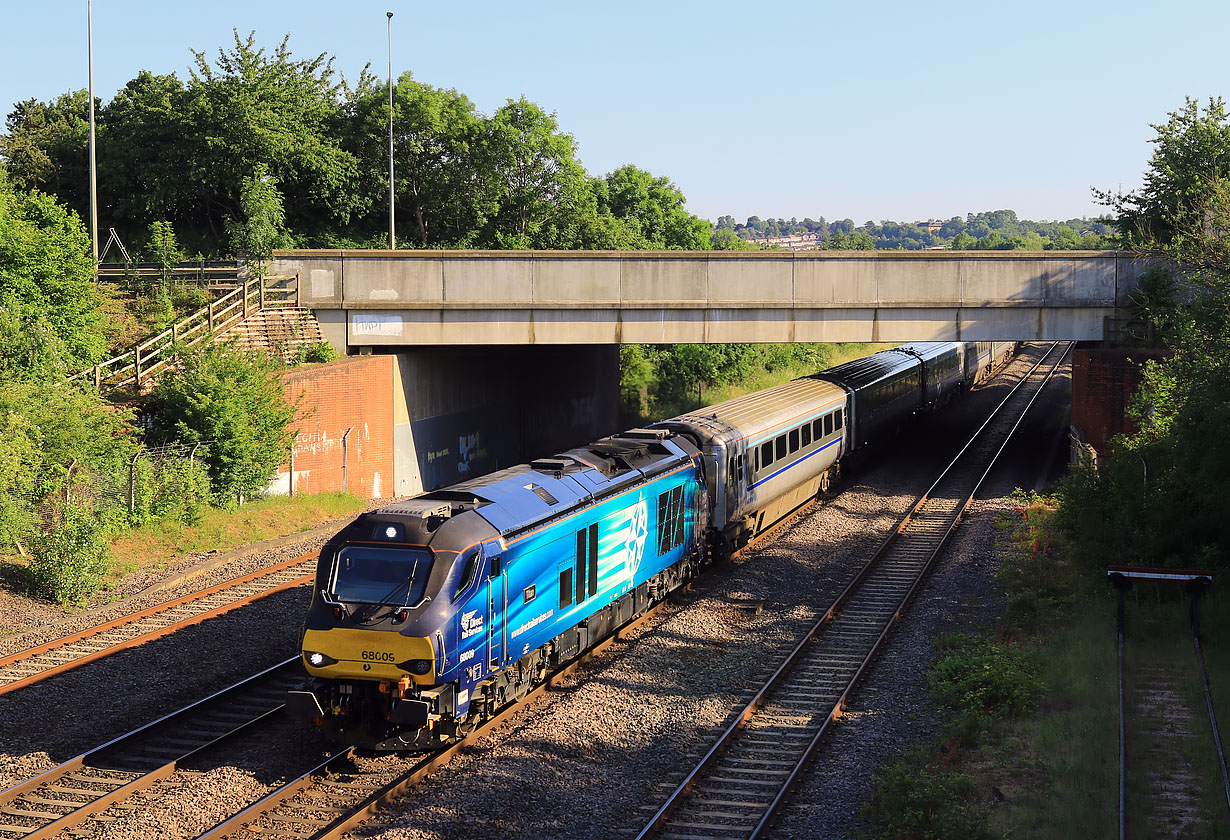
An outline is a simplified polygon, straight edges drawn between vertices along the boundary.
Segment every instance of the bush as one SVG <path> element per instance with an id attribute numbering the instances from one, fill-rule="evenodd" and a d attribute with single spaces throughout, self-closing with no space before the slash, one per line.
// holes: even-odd
<path id="1" fill-rule="evenodd" d="M 871 799 L 863 810 L 863 816 L 875 829 L 874 836 L 888 840 L 973 840 L 989 836 L 984 820 L 984 810 L 977 805 L 975 785 L 969 777 L 948 767 L 926 768 L 926 755 L 919 754 L 894 765 L 881 775 Z"/>
<path id="2" fill-rule="evenodd" d="M 338 358 L 337 352 L 329 342 L 321 341 L 299 347 L 296 353 L 296 364 L 321 363 L 328 362 Z"/>
<path id="3" fill-rule="evenodd" d="M 203 457 L 207 465 L 215 502 L 224 506 L 241 496 L 256 496 L 266 490 L 279 465 L 288 457 L 294 436 L 289 427 L 295 416 L 295 408 L 287 403 L 280 377 L 282 363 L 258 352 L 244 350 L 231 344 L 210 344 L 200 348 L 179 348 L 179 371 L 161 378 L 148 403 L 151 410 L 150 438 L 154 443 L 209 444 Z"/>
<path id="4" fill-rule="evenodd" d="M 28 568 L 29 589 L 33 595 L 64 604 L 81 601 L 99 589 L 110 566 L 110 549 L 103 524 L 86 509 L 71 505 L 63 511 L 61 522 L 53 528 L 37 535 L 31 542 L 32 559 Z"/>
<path id="5" fill-rule="evenodd" d="M 957 712 L 1000 718 L 1023 714 L 1033 709 L 1042 693 L 1043 687 L 1028 653 L 1017 645 L 996 643 L 966 634 L 954 634 L 938 639 L 942 652 L 928 673 L 930 686 L 942 703 Z"/>
<path id="6" fill-rule="evenodd" d="M 165 460 L 153 461 L 146 458 L 138 459 L 135 466 L 133 508 L 128 517 L 129 525 L 138 526 L 157 520 L 173 520 L 191 523 L 199 520 L 202 507 L 209 501 L 210 485 L 207 467 L 202 460 L 190 461 L 182 456 Z"/>

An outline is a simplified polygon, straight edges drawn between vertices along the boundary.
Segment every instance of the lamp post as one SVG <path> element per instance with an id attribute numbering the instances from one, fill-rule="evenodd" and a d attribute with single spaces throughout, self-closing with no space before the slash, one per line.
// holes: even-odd
<path id="1" fill-rule="evenodd" d="M 393 11 L 386 11 L 388 36 L 388 85 L 389 107 L 389 234 L 389 250 L 395 249 L 394 172 L 393 105 L 392 67 L 391 52 L 391 21 L 393 17 Z"/>
<path id="2" fill-rule="evenodd" d="M 95 114 L 93 84 L 92 27 L 92 0 L 87 0 L 88 89 L 89 109 L 89 138 L 88 142 L 90 207 L 93 260 L 97 271 L 99 255 L 99 243 L 97 213 L 97 197 L 95 135 Z"/>

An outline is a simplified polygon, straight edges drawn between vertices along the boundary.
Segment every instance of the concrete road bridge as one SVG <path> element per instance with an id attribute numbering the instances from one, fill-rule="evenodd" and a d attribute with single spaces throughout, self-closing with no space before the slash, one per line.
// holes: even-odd
<path id="1" fill-rule="evenodd" d="M 315 310 L 325 338 L 340 348 L 405 346 L 753 342 L 896 342 L 916 340 L 1102 340 L 1105 319 L 1125 304 L 1150 260 L 1124 252 L 1089 251 L 669 252 L 305 250 L 276 252 L 273 273 L 300 275 L 300 303 Z"/>

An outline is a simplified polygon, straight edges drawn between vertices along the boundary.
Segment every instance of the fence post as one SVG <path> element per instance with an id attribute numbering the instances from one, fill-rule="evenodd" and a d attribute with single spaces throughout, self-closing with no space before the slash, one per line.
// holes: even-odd
<path id="1" fill-rule="evenodd" d="M 294 493 L 295 475 L 295 468 L 294 470 L 295 459 L 294 448 L 292 444 L 292 449 L 290 453 L 289 460 L 288 493 L 288 497 L 293 497 Z"/>
<path id="2" fill-rule="evenodd" d="M 211 335 L 214 331 L 214 303 L 212 300 L 207 306 L 208 331 Z"/>
<path id="3" fill-rule="evenodd" d="M 130 516 L 135 513 L 135 465 L 141 453 L 141 448 L 138 448 L 130 463 L 129 491 L 128 498 Z"/>
<path id="4" fill-rule="evenodd" d="M 245 283 L 243 287 L 242 300 L 242 306 L 243 318 L 246 320 L 249 314 L 248 293 L 248 285 Z"/>
<path id="5" fill-rule="evenodd" d="M 72 474 L 78 463 L 78 461 L 74 458 L 71 462 L 67 470 L 64 492 L 64 501 L 66 508 L 71 502 L 71 480 Z"/>
<path id="6" fill-rule="evenodd" d="M 134 376 L 136 384 L 139 386 L 141 382 L 140 357 L 140 348 L 138 344 L 138 347 L 134 349 Z"/>
<path id="7" fill-rule="evenodd" d="M 347 484 L 348 478 L 348 435 L 352 432 L 354 427 L 352 426 L 344 433 L 342 441 L 342 452 L 343 456 L 342 475 L 342 493 L 348 492 L 348 488 Z"/>
<path id="8" fill-rule="evenodd" d="M 101 365 L 94 365 L 94 378 L 95 386 L 96 390 L 101 391 Z"/>
<path id="9" fill-rule="evenodd" d="M 296 272 L 295 277 L 295 308 L 301 308 L 301 277 L 300 273 Z"/>

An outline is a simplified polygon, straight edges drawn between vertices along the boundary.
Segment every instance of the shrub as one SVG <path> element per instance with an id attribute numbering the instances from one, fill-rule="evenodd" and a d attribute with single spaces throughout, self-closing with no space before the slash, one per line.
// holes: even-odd
<path id="1" fill-rule="evenodd" d="M 210 443 L 204 454 L 213 491 L 213 501 L 224 506 L 240 496 L 257 496 L 266 489 L 278 467 L 288 456 L 294 436 L 289 427 L 295 416 L 295 407 L 287 403 L 280 377 L 282 363 L 258 352 L 247 351 L 230 344 L 210 344 L 200 348 L 179 348 L 179 369 L 175 375 L 162 377 L 150 398 L 151 418 L 150 440 L 157 443 Z"/>
<path id="2" fill-rule="evenodd" d="M 64 510 L 60 522 L 54 527 L 37 535 L 31 542 L 32 557 L 28 570 L 29 586 L 32 594 L 62 604 L 81 601 L 99 589 L 110 566 L 110 549 L 102 523 L 89 510 L 69 504 Z"/>
<path id="3" fill-rule="evenodd" d="M 300 364 L 329 362 L 337 358 L 338 354 L 331 344 L 325 341 L 321 341 L 299 347 L 296 353 L 296 363 Z"/>
<path id="4" fill-rule="evenodd" d="M 984 812 L 975 801 L 976 787 L 969 777 L 948 767 L 926 768 L 924 755 L 919 754 L 894 765 L 880 775 L 872 798 L 863 810 L 863 816 L 875 829 L 875 837 L 891 840 L 974 840 L 988 836 L 984 821 Z"/>
<path id="5" fill-rule="evenodd" d="M 972 713 L 998 718 L 1022 714 L 1034 708 L 1043 689 L 1034 665 L 1027 653 L 1019 645 L 999 644 L 965 634 L 955 634 L 939 639 L 943 652 L 931 668 L 928 675 L 930 686 L 944 704 L 959 713 Z"/>

